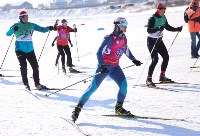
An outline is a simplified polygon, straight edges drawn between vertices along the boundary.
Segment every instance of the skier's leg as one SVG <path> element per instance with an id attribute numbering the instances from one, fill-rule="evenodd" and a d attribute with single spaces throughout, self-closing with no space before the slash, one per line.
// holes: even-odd
<path id="1" fill-rule="evenodd" d="M 19 62 L 20 68 L 22 79 L 24 85 L 28 85 L 27 70 L 27 69 L 26 54 L 20 51 L 16 51 L 16 55 Z"/>

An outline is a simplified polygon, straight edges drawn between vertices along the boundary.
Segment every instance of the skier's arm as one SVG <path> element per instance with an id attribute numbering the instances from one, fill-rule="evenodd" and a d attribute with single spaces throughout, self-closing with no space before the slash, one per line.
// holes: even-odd
<path id="1" fill-rule="evenodd" d="M 57 36 L 56 36 L 52 43 L 52 48 L 54 45 L 56 44 L 54 44 L 57 38 Z"/>
<path id="2" fill-rule="evenodd" d="M 135 60 L 135 58 L 128 47 L 127 45 L 125 48 L 124 54 L 131 60 Z"/>
<path id="3" fill-rule="evenodd" d="M 70 32 L 77 32 L 77 28 L 74 28 L 74 29 L 68 26 L 69 33 Z"/>
<path id="4" fill-rule="evenodd" d="M 14 27 L 18 25 L 16 22 L 15 24 L 10 27 L 6 34 L 7 36 L 11 36 L 14 32 Z"/>
<path id="5" fill-rule="evenodd" d="M 169 31 L 173 31 L 171 32 L 177 31 L 177 28 L 175 28 L 169 25 L 167 20 L 166 19 L 165 29 Z"/>
<path id="6" fill-rule="evenodd" d="M 73 45 L 70 38 L 70 34 L 69 37 L 69 39 L 68 40 L 71 46 L 72 48 L 73 46 Z"/>
<path id="7" fill-rule="evenodd" d="M 154 17 L 150 17 L 148 21 L 147 28 L 147 32 L 150 33 L 154 33 L 158 31 L 160 31 L 160 29 L 158 28 L 154 28 L 155 22 L 155 21 Z"/>
<path id="8" fill-rule="evenodd" d="M 103 65 L 104 64 L 103 55 L 105 53 L 109 53 L 109 46 L 113 45 L 112 44 L 112 41 L 110 36 L 106 36 L 104 39 L 104 40 L 99 48 L 97 52 L 97 57 L 98 63 L 99 65 Z"/>
<path id="9" fill-rule="evenodd" d="M 34 28 L 34 30 L 45 33 L 46 32 L 51 31 L 50 28 L 50 26 L 44 27 L 42 27 L 36 24 L 32 23 L 32 24 Z M 52 28 L 53 30 L 53 26 L 51 26 Z"/>
<path id="10" fill-rule="evenodd" d="M 129 59 L 133 61 L 132 62 L 137 66 L 140 66 L 142 63 L 134 57 L 128 47 L 127 45 L 125 51 L 126 52 L 124 52 Z"/>

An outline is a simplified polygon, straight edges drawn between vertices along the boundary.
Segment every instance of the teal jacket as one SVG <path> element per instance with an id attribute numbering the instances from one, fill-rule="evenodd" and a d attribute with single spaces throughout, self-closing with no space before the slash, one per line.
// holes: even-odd
<path id="1" fill-rule="evenodd" d="M 46 32 L 50 31 L 49 28 L 50 27 L 42 27 L 36 24 L 29 22 L 25 23 L 25 24 L 21 22 L 20 22 L 13 24 L 7 32 L 6 34 L 7 36 L 11 36 L 14 32 L 15 38 L 16 36 L 15 47 L 15 51 L 21 51 L 27 53 L 32 52 L 30 51 L 34 51 L 33 43 L 32 41 L 32 37 L 34 30 L 37 31 L 45 33 Z M 19 27 L 17 31 L 15 31 L 12 29 L 16 26 L 18 26 Z"/>

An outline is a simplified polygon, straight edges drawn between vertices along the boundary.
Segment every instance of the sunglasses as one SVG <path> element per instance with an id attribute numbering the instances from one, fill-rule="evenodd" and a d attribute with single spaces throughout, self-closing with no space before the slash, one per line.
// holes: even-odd
<path id="1" fill-rule="evenodd" d="M 28 18 L 28 15 L 24 15 L 19 18 Z"/>
<path id="2" fill-rule="evenodd" d="M 124 21 L 120 22 L 121 27 L 122 26 L 125 27 L 129 24 L 128 23 L 127 21 Z"/>

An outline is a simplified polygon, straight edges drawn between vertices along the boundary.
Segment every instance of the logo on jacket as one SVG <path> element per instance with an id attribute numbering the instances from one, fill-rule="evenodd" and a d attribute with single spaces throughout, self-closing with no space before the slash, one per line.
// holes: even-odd
<path id="1" fill-rule="evenodd" d="M 64 33 L 62 33 L 61 36 L 63 38 L 67 38 L 67 35 Z"/>

